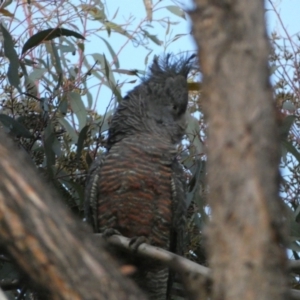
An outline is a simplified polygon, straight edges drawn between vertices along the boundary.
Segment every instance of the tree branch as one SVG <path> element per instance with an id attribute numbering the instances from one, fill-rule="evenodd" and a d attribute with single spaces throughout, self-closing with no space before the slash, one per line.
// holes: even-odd
<path id="1" fill-rule="evenodd" d="M 129 244 L 131 239 L 120 235 L 113 235 L 105 239 L 108 243 L 112 245 L 132 252 L 152 259 L 154 260 L 158 260 L 178 273 L 186 276 L 188 273 L 192 273 L 209 278 L 210 276 L 210 269 L 204 266 L 198 264 L 183 257 L 170 252 L 166 250 L 143 243 L 139 246 L 137 250 L 131 248 Z M 94 236 L 102 237 L 102 234 L 95 234 Z"/>
<path id="2" fill-rule="evenodd" d="M 265 24 L 264 1 L 260 0 L 225 0 L 195 0 L 196 10 L 190 14 L 193 21 L 195 39 L 199 47 L 199 59 L 203 78 L 201 95 L 204 113 L 208 124 L 208 169 L 207 184 L 209 188 L 208 204 L 211 209 L 212 215 L 207 230 L 207 250 L 213 284 L 211 299 L 236 300 L 270 299 L 277 300 L 286 299 L 287 291 L 286 254 L 282 244 L 287 233 L 283 221 L 283 206 L 280 201 L 278 191 L 279 138 L 275 115 L 275 109 L 270 82 L 270 74 L 268 62 L 269 48 Z"/>
<path id="3" fill-rule="evenodd" d="M 189 281 L 196 276 L 201 276 L 206 278 L 206 286 L 207 288 L 211 281 L 211 272 L 210 268 L 201 265 L 191 261 L 190 260 L 160 248 L 152 246 L 148 244 L 144 243 L 139 246 L 137 250 L 131 248 L 129 244 L 130 243 L 130 239 L 120 235 L 114 235 L 107 238 L 106 239 L 108 243 L 114 246 L 134 253 L 154 260 L 158 260 L 165 265 L 169 267 L 180 274 L 182 278 L 187 276 Z M 300 271 L 300 261 L 290 261 L 288 266 L 290 271 Z M 299 300 L 300 298 L 300 290 L 290 289 L 290 295 L 292 299 Z M 193 291 L 188 289 L 192 287 L 185 285 L 186 292 L 190 295 Z M 102 237 L 102 234 L 95 234 L 94 236 Z M 196 290 L 199 292 L 199 285 Z M 184 279 L 184 284 L 186 281 Z"/>
<path id="4" fill-rule="evenodd" d="M 0 245 L 15 262 L 32 280 L 39 287 L 45 290 L 52 299 L 101 299 L 146 299 L 130 280 L 121 275 L 116 264 L 111 257 L 105 250 L 103 241 L 99 238 L 96 244 L 88 232 L 87 227 L 74 217 L 62 204 L 57 194 L 41 181 L 36 172 L 29 163 L 24 154 L 16 150 L 7 136 L 0 131 Z"/>

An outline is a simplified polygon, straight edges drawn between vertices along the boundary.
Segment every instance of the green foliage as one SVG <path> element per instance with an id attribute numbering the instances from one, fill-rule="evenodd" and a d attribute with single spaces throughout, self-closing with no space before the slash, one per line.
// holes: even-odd
<path id="1" fill-rule="evenodd" d="M 4 26 L 1 23 L 1 26 L 0 26 L 4 41 L 4 52 L 5 56 L 9 59 L 10 63 L 8 67 L 7 76 L 9 83 L 13 86 L 20 91 L 20 82 L 18 74 L 19 63 L 17 54 L 14 48 L 14 45 L 13 40 L 11 36 Z"/>
<path id="2" fill-rule="evenodd" d="M 71 36 L 75 37 L 79 39 L 84 39 L 84 37 L 80 34 L 74 31 L 63 28 L 49 28 L 49 29 L 41 31 L 37 33 L 32 36 L 26 41 L 24 45 L 21 53 L 22 55 L 27 51 L 32 48 L 37 46 L 43 42 L 45 41 L 49 41 L 55 38 L 63 36 Z"/>
<path id="3" fill-rule="evenodd" d="M 175 33 L 176 25 L 185 21 L 185 12 L 175 5 L 166 5 L 172 1 L 158 1 L 144 11 L 144 15 L 136 16 L 130 15 L 124 20 L 118 16 L 123 13 L 119 8 L 111 14 L 108 7 L 98 0 L 92 3 L 80 1 L 59 2 L 53 1 L 24 2 L 20 0 L 12 2 L 2 11 L 5 21 L 0 28 L 3 37 L 4 51 L 0 57 L 1 100 L 0 105 L 0 124 L 23 150 L 27 152 L 43 178 L 60 193 L 66 204 L 78 217 L 83 218 L 83 209 L 84 189 L 86 174 L 92 161 L 96 155 L 104 151 L 106 134 L 114 107 L 121 99 L 123 94 L 139 81 L 139 77 L 144 75 L 146 67 L 152 60 L 151 55 L 164 53 L 174 43 L 178 41 L 188 33 Z M 199 179 L 198 168 L 193 168 L 204 157 L 202 143 L 204 125 L 199 126 L 197 118 L 190 117 L 187 144 L 181 148 L 185 162 L 192 171 L 187 171 L 187 176 Z M 199 236 L 199 227 L 195 225 L 194 219 L 199 220 L 196 204 L 193 203 L 188 225 L 188 230 Z M 193 113 L 198 113 L 199 90 L 194 87 L 190 105 Z M 196 256 L 199 244 L 190 234 L 187 246 Z M 138 70 L 135 55 L 144 52 L 144 69 Z M 190 190 L 191 201 L 200 204 L 204 204 L 195 196 L 199 191 L 193 186 Z M 121 53 L 131 46 L 130 56 L 126 58 L 126 63 L 130 62 L 129 67 L 125 68 Z M 0 267 L 0 279 L 5 278 L 6 269 Z M 104 115 L 99 112 L 105 105 Z M 190 79 L 192 85 L 196 72 Z M 13 278 L 19 278 L 18 273 L 14 273 Z M 15 290 L 15 297 L 20 294 Z M 201 129 L 202 136 L 198 135 Z M 179 43 L 178 50 L 182 47 Z"/>
<path id="4" fill-rule="evenodd" d="M 96 155 L 104 151 L 106 134 L 114 107 L 121 99 L 124 93 L 138 83 L 139 77 L 144 75 L 146 67 L 152 60 L 151 55 L 158 54 L 167 51 L 172 44 L 187 34 L 175 32 L 176 25 L 185 21 L 185 12 L 175 5 L 166 5 L 169 1 L 158 1 L 151 7 L 147 6 L 143 16 L 128 16 L 123 23 L 119 15 L 124 13 L 119 8 L 111 15 L 108 7 L 98 0 L 92 3 L 80 1 L 59 2 L 49 1 L 26 2 L 20 0 L 12 2 L 1 10 L 4 21 L 0 28 L 3 37 L 4 51 L 0 57 L 0 91 L 1 95 L 0 110 L 0 124 L 23 150 L 27 152 L 43 178 L 60 193 L 66 204 L 78 217 L 83 218 L 83 209 L 84 189 L 86 174 L 92 161 Z M 188 143 L 181 150 L 190 169 L 203 156 L 202 145 L 199 133 L 200 129 L 197 119 L 190 117 L 189 125 Z M 128 46 L 138 53 L 144 51 L 145 70 L 138 70 L 134 52 L 126 60 L 131 65 L 125 69 L 121 54 Z M 6 272 L 11 269 L 12 278 L 18 280 L 20 276 L 10 263 L 4 262 L 0 267 L 0 279 L 10 279 Z M 199 236 L 199 227 L 195 226 L 194 219 L 198 219 L 197 208 L 194 204 L 189 221 L 188 230 Z M 22 286 L 18 281 L 12 291 L 5 294 L 11 299 L 18 297 L 23 299 L 20 293 L 30 295 L 26 288 L 18 292 Z M 196 256 L 199 244 L 190 234 L 187 246 Z M 200 91 L 193 87 L 194 98 L 190 99 L 195 114 Z M 190 192 L 191 201 L 198 203 L 195 185 Z M 199 173 L 195 167 L 192 172 L 187 171 L 188 176 L 194 177 L 199 181 Z M 104 115 L 99 112 L 105 105 Z M 124 92 L 125 84 L 129 85 Z"/>
<path id="5" fill-rule="evenodd" d="M 114 107 L 125 92 L 133 87 L 142 76 L 153 55 L 168 51 L 169 47 L 183 38 L 188 33 L 175 33 L 176 25 L 185 21 L 185 12 L 176 5 L 169 5 L 171 1 L 158 1 L 151 7 L 144 0 L 145 10 L 138 16 L 118 17 L 123 14 L 121 8 L 111 12 L 103 1 L 97 0 L 92 3 L 80 1 L 64 1 L 62 5 L 55 1 L 35 1 L 27 2 L 19 0 L 10 2 L 1 12 L 4 21 L 0 28 L 3 39 L 3 52 L 0 56 L 0 91 L 1 95 L 0 108 L 0 124 L 28 154 L 44 179 L 54 188 L 58 190 L 65 202 L 75 214 L 82 218 L 85 177 L 90 164 L 96 155 L 104 151 L 106 134 Z M 300 160 L 299 69 L 297 58 L 300 49 L 298 40 L 293 40 L 289 37 L 280 37 L 274 33 L 271 37 L 273 52 L 270 59 L 277 111 L 280 116 L 280 130 L 282 157 L 280 166 L 282 175 L 280 191 L 289 211 L 290 233 L 288 239 L 295 258 L 299 250 L 300 230 L 299 226 L 300 214 L 299 164 Z M 199 89 L 199 74 L 194 73 L 189 83 L 190 96 L 188 126 L 186 139 L 179 149 L 189 184 L 186 256 L 200 263 L 207 263 L 203 249 L 202 230 L 209 217 L 210 210 L 206 203 L 207 187 L 205 183 L 206 171 L 206 156 L 205 152 L 206 128 L 201 107 L 202 98 Z M 4 263 L 0 265 L 0 279 L 5 278 L 11 267 L 12 279 L 19 276 L 12 266 L 8 266 Z M 143 51 L 145 68 L 141 70 L 137 69 L 136 55 Z M 131 46 L 129 56 L 122 59 L 122 53 Z M 8 296 L 12 299 L 19 294 L 15 289 L 15 295 Z M 178 44 L 178 52 L 183 48 L 182 44 Z M 100 110 L 106 107 L 105 112 L 101 115 Z M 124 67 L 129 60 L 130 66 Z"/>
<path id="6" fill-rule="evenodd" d="M 277 15 L 284 34 L 280 36 L 279 32 L 272 32 L 271 37 L 272 52 L 270 57 L 270 61 L 272 74 L 272 81 L 274 88 L 274 93 L 276 104 L 276 109 L 279 125 L 279 132 L 281 144 L 281 152 L 280 171 L 281 175 L 280 188 L 280 195 L 284 202 L 286 209 L 287 221 L 289 229 L 289 234 L 286 238 L 288 245 L 288 254 L 291 259 L 299 260 L 300 244 L 300 227 L 299 225 L 300 217 L 299 213 L 300 209 L 300 191 L 299 187 L 300 177 L 300 121 L 299 108 L 300 100 L 299 51 L 300 50 L 299 37 L 299 33 L 294 36 L 290 36 L 273 2 L 269 1 L 273 10 Z M 299 289 L 299 276 L 293 276 L 295 288 Z"/>
<path id="7" fill-rule="evenodd" d="M 172 14 L 183 16 L 184 12 L 176 6 L 163 7 L 157 2 L 152 9 L 152 13 L 165 8 L 165 16 L 150 23 L 142 18 L 137 27 L 131 31 L 134 21 L 131 15 L 125 24 L 118 23 L 119 9 L 111 16 L 101 1 L 90 4 L 79 1 L 67 3 L 62 7 L 55 2 L 44 1 L 26 3 L 18 1 L 5 7 L 6 24 L 0 27 L 4 42 L 4 56 L 0 57 L 2 73 L 0 71 L 2 100 L 0 107 L 0 123 L 30 156 L 44 177 L 57 188 L 73 211 L 82 216 L 83 193 L 85 178 L 90 162 L 105 145 L 105 134 L 113 108 L 108 108 L 104 115 L 97 114 L 98 98 L 107 97 L 109 90 L 111 99 L 110 104 L 120 101 L 122 93 L 121 89 L 128 76 L 135 76 L 141 72 L 133 70 L 136 66 L 132 60 L 132 70 L 120 69 L 119 53 L 126 47 L 134 45 L 146 49 L 150 55 L 155 44 L 168 48 L 153 32 L 154 22 L 158 25 L 172 27 L 179 22 L 172 22 Z M 112 41 L 121 35 L 124 43 L 117 48 Z M 98 47 L 94 53 L 89 51 L 91 40 Z M 46 20 L 42 16 L 49 16 Z M 26 21 L 21 23 L 18 19 Z M 132 84 L 137 80 L 131 80 Z"/>

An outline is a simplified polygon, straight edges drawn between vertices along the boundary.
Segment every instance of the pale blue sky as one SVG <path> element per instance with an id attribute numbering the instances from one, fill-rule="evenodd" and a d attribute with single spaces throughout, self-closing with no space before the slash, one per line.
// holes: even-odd
<path id="1" fill-rule="evenodd" d="M 178 22 L 178 25 L 172 27 L 173 29 L 172 36 L 178 34 L 185 35 L 166 48 L 150 43 L 150 47 L 153 51 L 149 58 L 148 65 L 151 61 L 154 55 L 159 55 L 165 52 L 179 53 L 183 51 L 195 51 L 196 47 L 192 37 L 190 34 L 191 26 L 189 20 L 185 20 L 169 12 L 165 7 L 175 4 L 173 0 L 153 0 L 153 4 L 158 3 L 153 14 L 153 19 L 158 20 L 164 17 L 169 17 L 172 22 Z M 120 34 L 112 33 L 110 38 L 106 31 L 98 31 L 100 37 L 105 38 L 119 56 L 120 69 L 137 69 L 146 70 L 144 59 L 148 52 L 142 47 L 134 47 L 131 42 L 125 43 L 129 40 Z M 106 7 L 107 19 L 121 25 L 127 23 L 131 14 L 132 17 L 128 30 L 134 30 L 142 20 L 146 19 L 146 13 L 143 0 L 106 0 Z M 297 33 L 300 29 L 300 0 L 273 0 L 276 4 L 277 9 L 290 35 Z M 102 85 L 99 93 L 99 79 L 90 75 L 88 83 L 91 92 L 94 96 L 98 93 L 98 101 L 97 109 L 99 113 L 103 114 L 111 97 L 111 91 Z M 100 38 L 93 36 L 93 41 L 89 37 L 85 43 L 85 51 L 91 66 L 95 63 L 92 54 L 96 53 L 105 54 L 110 63 L 112 58 L 105 44 Z M 285 34 L 277 17 L 272 10 L 268 10 L 266 15 L 268 31 L 275 30 L 281 34 Z M 164 40 L 166 33 L 166 28 L 153 21 L 147 29 L 152 34 L 157 34 L 159 39 Z M 125 74 L 120 76 L 114 72 L 117 81 L 122 82 L 125 80 L 131 81 L 136 78 Z M 122 89 L 123 95 L 135 85 L 138 84 L 138 79 L 136 83 L 126 84 Z M 192 0 L 178 0 L 177 2 L 185 3 L 184 6 L 191 8 Z M 99 21 L 87 21 L 94 29 L 100 26 Z M 24 20 L 23 10 L 21 8 L 16 15 L 20 20 Z M 78 6 L 80 12 L 80 0 L 69 0 L 74 6 Z M 76 65 L 77 54 L 69 60 Z M 53 26 L 56 26 L 55 14 L 52 19 Z M 266 8 L 270 9 L 269 0 L 266 0 Z M 24 21 L 22 30 L 28 30 Z M 18 38 L 18 29 L 12 33 Z M 13 12 L 13 3 L 8 8 Z M 57 1 L 62 5 L 69 2 Z M 113 17 L 118 9 L 118 14 L 114 20 Z M 93 0 L 97 3 L 100 0 Z M 81 24 L 78 30 L 81 31 Z"/>
<path id="2" fill-rule="evenodd" d="M 168 52 L 176 53 L 188 51 L 195 51 L 196 47 L 190 34 L 189 34 L 191 30 L 189 22 L 169 12 L 165 7 L 172 5 L 174 6 L 174 2 L 170 0 L 165 0 L 160 2 L 153 14 L 153 19 L 158 20 L 167 16 L 169 17 L 172 22 L 178 22 L 178 25 L 172 26 L 172 36 L 179 34 L 186 34 L 166 48 L 150 43 L 150 48 L 154 50 L 149 57 L 148 64 L 151 62 L 154 55 L 159 55 Z M 146 11 L 142 0 L 127 0 L 119 1 L 113 0 L 111 1 L 107 1 L 106 6 L 108 13 L 108 19 L 112 18 L 118 8 L 119 8 L 119 12 L 114 21 L 119 24 L 125 24 L 131 14 L 135 17 L 130 28 L 133 29 L 146 17 Z M 145 62 L 144 60 L 148 52 L 147 50 L 142 47 L 134 47 L 130 41 L 122 50 L 119 55 L 120 69 L 135 69 L 146 70 Z M 113 35 L 109 38 L 105 33 L 104 36 L 116 52 L 126 42 L 127 38 L 118 34 Z M 107 90 L 104 86 L 101 91 L 101 100 L 97 107 L 99 113 L 104 113 L 107 105 L 111 97 L 111 91 Z M 157 22 L 153 22 L 148 24 L 154 28 L 149 27 L 149 33 L 157 35 L 160 40 L 164 40 L 166 33 L 167 27 L 160 26 Z M 122 89 L 122 93 L 123 95 L 138 83 L 138 81 L 134 84 L 125 85 Z M 131 80 L 135 79 L 126 75 L 119 76 L 115 74 L 116 78 L 123 82 L 126 77 Z M 94 45 L 94 42 L 86 47 L 86 54 L 90 51 L 95 51 L 91 45 Z M 107 51 L 104 46 L 100 51 L 107 53 Z M 112 57 L 108 54 L 109 60 Z M 153 1 L 154 4 L 159 1 Z"/>
<path id="3" fill-rule="evenodd" d="M 187 51 L 196 49 L 192 36 L 189 34 L 191 30 L 191 23 L 169 13 L 164 9 L 162 8 L 153 14 L 153 19 L 158 19 L 167 15 L 171 17 L 173 22 L 174 21 L 180 22 L 180 24 L 174 27 L 174 34 L 186 34 L 186 35 L 169 46 L 166 52 L 171 52 L 178 53 L 182 51 Z M 283 23 L 291 36 L 300 31 L 300 0 L 276 0 L 275 3 L 276 7 L 279 12 Z M 107 1 L 107 8 L 111 17 L 119 6 L 119 12 L 120 12 L 116 20 L 121 22 L 127 19 L 130 14 L 134 15 L 136 18 L 135 22 L 137 23 L 146 16 L 144 5 L 142 0 L 127 0 L 119 1 L 113 0 L 111 1 Z M 130 45 L 127 45 L 120 54 L 120 58 L 121 68 L 128 68 L 145 69 L 144 58 L 147 53 L 142 47 L 136 48 Z M 266 17 L 268 32 L 275 30 L 280 34 L 285 35 L 278 18 L 271 7 L 268 0 L 266 2 L 267 13 Z M 116 38 L 116 37 L 109 40 L 114 48 L 116 49 L 123 43 L 123 37 Z M 164 29 L 156 25 L 152 30 L 153 33 L 158 33 L 160 38 L 164 37 L 165 33 Z M 98 108 L 100 113 L 103 113 L 108 102 L 103 99 L 99 104 Z M 164 49 L 158 46 L 154 46 L 152 56 L 163 53 Z M 165 0 L 160 3 L 159 7 L 174 5 L 172 1 Z M 125 86 L 122 90 L 123 94 L 132 88 L 132 85 Z M 100 95 L 105 98 L 105 94 L 104 90 Z M 190 8 L 192 1 L 188 1 L 189 5 Z M 110 98 L 109 93 L 107 98 Z"/>
<path id="4" fill-rule="evenodd" d="M 295 35 L 293 34 L 299 33 L 300 29 L 300 0 L 274 0 L 275 4 L 285 26 L 290 35 Z M 279 32 L 283 34 L 283 31 L 279 21 L 276 15 L 275 15 L 271 10 L 267 12 L 267 25 L 269 29 L 274 29 Z M 267 0 L 266 5 L 267 9 L 272 9 L 270 5 L 268 0 Z"/>

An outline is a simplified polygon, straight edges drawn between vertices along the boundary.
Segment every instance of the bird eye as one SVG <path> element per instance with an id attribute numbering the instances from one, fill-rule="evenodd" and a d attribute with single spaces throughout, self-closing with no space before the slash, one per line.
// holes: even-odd
<path id="1" fill-rule="evenodd" d="M 175 105 L 173 105 L 173 110 L 177 111 L 177 106 Z"/>

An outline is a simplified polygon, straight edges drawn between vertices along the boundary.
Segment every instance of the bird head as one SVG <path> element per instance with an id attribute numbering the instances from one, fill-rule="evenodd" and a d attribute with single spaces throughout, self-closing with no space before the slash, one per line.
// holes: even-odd
<path id="1" fill-rule="evenodd" d="M 149 69 L 148 73 L 139 85 L 129 92 L 123 99 L 119 105 L 113 117 L 109 131 L 108 143 L 108 147 L 123 138 L 130 135 L 143 132 L 149 134 L 160 134 L 164 139 L 169 139 L 171 143 L 175 144 L 179 143 L 183 136 L 186 126 L 186 113 L 188 102 L 188 95 L 187 76 L 192 67 L 193 61 L 195 55 L 188 57 L 177 57 L 169 54 L 161 58 L 154 58 L 153 62 Z"/>

